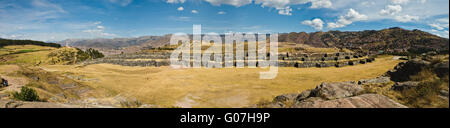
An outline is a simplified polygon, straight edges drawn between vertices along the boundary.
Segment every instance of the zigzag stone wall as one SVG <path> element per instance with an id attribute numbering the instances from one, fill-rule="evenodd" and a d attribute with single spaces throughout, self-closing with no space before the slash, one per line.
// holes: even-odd
<path id="1" fill-rule="evenodd" d="M 277 63 L 279 67 L 295 67 L 299 68 L 322 67 L 339 67 L 356 65 L 369 63 L 375 61 L 375 58 L 361 53 L 345 53 L 323 54 L 310 54 L 300 53 L 296 54 L 288 53 L 281 53 L 277 55 L 279 59 Z M 125 54 L 110 56 L 103 58 L 84 62 L 84 64 L 93 64 L 106 63 L 119 65 L 126 66 L 141 66 L 145 67 L 152 66 L 157 67 L 164 66 L 168 66 L 171 64 L 169 60 L 171 53 L 142 53 L 140 54 Z M 214 55 L 211 55 L 211 62 L 214 63 Z M 243 61 L 246 66 L 248 65 L 248 61 Z M 236 61 L 241 61 L 243 60 L 236 60 L 232 62 L 236 65 Z M 225 67 L 224 59 L 221 64 Z M 244 58 L 248 60 L 248 54 Z M 249 60 L 250 61 L 257 61 L 255 60 Z M 268 53 L 267 56 L 271 56 Z"/>

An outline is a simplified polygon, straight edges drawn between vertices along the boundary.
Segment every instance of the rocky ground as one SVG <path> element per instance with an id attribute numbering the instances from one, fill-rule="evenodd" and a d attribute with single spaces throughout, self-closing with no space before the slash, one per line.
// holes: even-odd
<path id="1" fill-rule="evenodd" d="M 328 83 L 323 83 L 314 89 L 305 91 L 299 94 L 287 94 L 278 96 L 274 98 L 273 102 L 260 105 L 263 107 L 286 108 L 407 108 L 406 106 L 399 103 L 385 96 L 378 94 L 366 94 L 363 86 L 366 84 L 376 84 L 387 83 L 391 81 L 386 81 L 387 77 L 380 77 L 374 79 L 366 80 L 362 80 L 358 82 L 350 82 Z"/>
<path id="2" fill-rule="evenodd" d="M 388 72 L 384 75 L 373 79 L 365 79 L 357 81 L 330 83 L 323 83 L 314 89 L 304 91 L 298 94 L 286 94 L 275 97 L 272 102 L 264 102 L 252 107 L 285 108 L 396 108 L 419 107 L 444 107 L 448 108 L 449 100 L 448 90 L 449 90 L 448 82 L 449 66 L 448 57 L 442 61 L 437 61 L 434 59 L 423 57 L 424 58 L 413 59 L 409 61 L 401 63 L 393 70 Z"/>

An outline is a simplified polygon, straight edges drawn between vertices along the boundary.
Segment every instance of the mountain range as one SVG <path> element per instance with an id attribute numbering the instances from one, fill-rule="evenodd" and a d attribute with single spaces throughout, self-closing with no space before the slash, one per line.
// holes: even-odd
<path id="1" fill-rule="evenodd" d="M 305 44 L 316 47 L 330 47 L 354 49 L 362 49 L 372 51 L 383 51 L 391 53 L 404 52 L 418 52 L 418 53 L 431 51 L 442 52 L 448 52 L 449 46 L 449 39 L 440 37 L 420 30 L 408 30 L 396 27 L 392 28 L 379 30 L 370 30 L 350 32 L 333 31 L 325 32 L 314 32 L 310 33 L 302 32 L 295 32 L 279 34 L 279 42 L 293 42 L 299 44 Z M 105 52 L 107 51 L 135 52 L 145 47 L 152 47 L 154 48 L 163 46 L 169 44 L 171 34 L 161 36 L 145 36 L 134 38 L 99 39 L 70 39 L 58 42 L 59 44 L 82 48 L 94 48 Z"/>

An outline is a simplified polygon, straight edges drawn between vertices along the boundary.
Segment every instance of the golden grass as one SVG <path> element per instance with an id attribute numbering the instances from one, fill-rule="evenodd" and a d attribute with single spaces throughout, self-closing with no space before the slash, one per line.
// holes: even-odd
<path id="1" fill-rule="evenodd" d="M 6 46 L 2 48 L 0 48 L 0 55 L 4 55 L 20 51 L 25 50 L 37 51 L 48 50 L 52 50 L 57 48 L 49 47 L 33 45 L 9 45 L 11 46 Z"/>
<path id="2" fill-rule="evenodd" d="M 4 46 L 6 47 L 0 49 L 0 56 L 4 56 L 6 57 L 8 61 L 6 62 L 0 62 L 0 64 L 29 64 L 34 65 L 42 63 L 44 63 L 43 60 L 47 60 L 48 56 L 48 55 L 51 51 L 56 49 L 57 48 L 32 45 L 12 45 L 10 46 Z M 26 53 L 14 54 L 15 53 L 19 52 L 21 51 L 27 51 Z"/>
<path id="3" fill-rule="evenodd" d="M 340 49 L 336 48 L 320 48 L 314 47 L 304 44 L 297 44 L 293 43 L 281 42 L 279 48 L 279 52 L 283 52 L 296 53 L 300 52 L 301 53 L 336 53 L 341 51 Z M 342 52 L 353 52 L 349 50 L 347 48 L 346 50 Z"/>
<path id="4" fill-rule="evenodd" d="M 275 96 L 287 93 L 296 93 L 313 88 L 323 82 L 355 81 L 355 80 L 371 78 L 379 76 L 391 69 L 401 61 L 399 60 L 393 60 L 391 56 L 385 56 L 378 58 L 375 62 L 363 65 L 351 66 L 340 68 L 331 67 L 329 68 L 279 68 L 279 73 L 276 79 L 270 80 L 259 80 L 259 72 L 266 69 L 235 69 L 174 69 L 167 67 L 130 67 L 106 64 L 99 64 L 82 67 L 78 67 L 73 65 L 53 65 L 43 66 L 42 68 L 48 71 L 63 73 L 69 73 L 79 75 L 83 75 L 88 78 L 97 78 L 98 81 L 89 81 L 84 83 L 94 88 L 103 88 L 124 96 L 134 97 L 143 103 L 159 105 L 165 107 L 246 107 L 257 103 L 263 100 L 270 100 Z"/>

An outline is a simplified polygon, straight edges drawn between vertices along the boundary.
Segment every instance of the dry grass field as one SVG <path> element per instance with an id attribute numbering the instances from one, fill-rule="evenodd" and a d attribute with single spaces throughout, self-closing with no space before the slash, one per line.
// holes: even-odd
<path id="1" fill-rule="evenodd" d="M 380 56 L 375 62 L 362 65 L 350 66 L 339 68 L 332 67 L 328 68 L 279 68 L 279 72 L 277 78 L 272 80 L 259 80 L 259 72 L 267 70 L 265 69 L 235 69 L 173 69 L 170 67 L 130 67 L 106 64 L 98 64 L 85 66 L 69 65 L 50 65 L 40 66 L 44 70 L 56 73 L 67 74 L 83 77 L 87 79 L 96 79 L 96 81 L 79 81 L 94 88 L 105 89 L 111 92 L 112 96 L 118 95 L 128 97 L 132 97 L 144 103 L 158 105 L 162 107 L 217 107 L 221 108 L 234 107 L 247 107 L 262 101 L 270 100 L 275 96 L 287 93 L 298 93 L 307 89 L 313 88 L 323 82 L 355 81 L 360 79 L 373 78 L 381 75 L 391 69 L 401 61 L 399 60 L 394 60 L 392 56 Z"/>
<path id="2" fill-rule="evenodd" d="M 13 45 L 11 46 L 6 46 L 2 48 L 0 48 L 0 64 L 29 64 L 33 65 L 37 64 L 44 63 L 43 61 L 47 60 L 48 56 L 48 55 L 51 51 L 56 49 L 57 48 L 32 45 Z"/>

